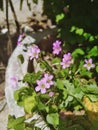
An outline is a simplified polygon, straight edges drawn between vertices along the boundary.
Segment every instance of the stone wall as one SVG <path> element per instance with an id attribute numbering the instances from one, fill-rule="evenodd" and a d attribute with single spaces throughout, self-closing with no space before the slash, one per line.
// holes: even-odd
<path id="1" fill-rule="evenodd" d="M 15 11 L 19 22 L 23 22 L 27 21 L 27 18 L 32 16 L 32 13 L 37 13 L 38 14 L 38 18 L 40 18 L 40 14 L 42 14 L 43 10 L 42 12 L 43 8 L 42 10 L 43 6 L 42 8 L 43 2 L 42 0 L 38 0 L 38 4 L 37 5 L 32 2 L 32 0 L 29 0 L 29 2 L 31 5 L 31 12 L 28 8 L 27 5 L 26 0 L 24 0 L 22 10 L 19 9 L 20 5 L 20 0 L 12 0 Z M 4 6 L 4 11 L 0 11 L 0 24 L 4 24 L 5 21 L 6 23 L 6 16 L 5 3 Z M 9 21 L 12 22 L 13 22 L 13 15 L 11 11 L 10 6 L 9 7 Z M 5 2 L 5 0 L 4 0 L 4 4 Z"/>

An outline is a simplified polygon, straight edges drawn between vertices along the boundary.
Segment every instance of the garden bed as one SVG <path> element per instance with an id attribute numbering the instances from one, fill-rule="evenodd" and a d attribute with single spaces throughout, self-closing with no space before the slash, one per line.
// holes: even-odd
<path id="1" fill-rule="evenodd" d="M 61 45 L 61 41 L 53 39 L 51 40 L 47 37 L 43 38 L 40 43 L 44 43 L 45 46 L 48 42 L 54 48 L 50 49 L 46 46 L 46 50 L 44 51 L 43 47 L 38 44 L 29 37 L 30 43 L 28 40 L 28 46 L 23 36 L 23 41 L 19 43 L 12 56 L 12 61 L 16 59 L 17 60 L 13 62 L 13 66 L 8 66 L 7 73 L 6 82 L 8 82 L 6 90 L 6 97 L 9 91 L 8 89 L 12 89 L 12 93 L 11 93 L 13 97 L 12 102 L 8 101 L 9 107 L 10 105 L 11 114 L 17 117 L 9 116 L 8 129 L 14 128 L 17 129 L 19 128 L 24 129 L 41 129 L 43 128 L 49 130 L 62 130 L 66 128 L 66 130 L 97 130 L 98 127 L 96 123 L 98 119 L 98 100 L 97 102 L 98 96 L 98 88 L 95 79 L 91 77 L 93 72 L 89 70 L 95 69 L 95 65 L 91 58 L 85 60 L 78 66 L 74 64 L 77 60 L 77 58 L 75 62 L 75 58 L 77 55 L 79 50 L 75 51 L 71 54 L 70 52 L 66 52 L 66 50 L 62 50 Z M 11 124 L 12 119 L 14 123 L 15 122 L 20 122 L 19 124 L 15 123 L 16 124 Z M 33 55 L 33 53 L 36 49 L 36 55 Z M 9 68 L 12 73 L 9 76 Z M 8 80 L 12 80 L 12 84 L 9 83 Z M 11 69 L 15 70 L 14 67 L 16 67 L 15 71 L 12 72 Z M 17 66 L 14 66 L 14 63 L 17 63 Z M 18 50 L 19 47 L 19 53 L 16 53 Z M 14 104 L 12 109 L 11 104 Z M 40 126 L 39 123 L 44 124 Z M 31 45 L 30 42 L 34 42 Z M 42 49 L 42 54 L 40 49 L 40 48 Z M 47 42 L 42 42 L 44 40 Z M 38 114 L 36 118 L 36 113 Z M 45 81 L 48 80 L 48 83 Z M 56 51 L 56 47 L 58 48 Z M 23 73 L 20 72 L 25 72 Z M 42 88 L 41 86 L 42 83 Z"/>

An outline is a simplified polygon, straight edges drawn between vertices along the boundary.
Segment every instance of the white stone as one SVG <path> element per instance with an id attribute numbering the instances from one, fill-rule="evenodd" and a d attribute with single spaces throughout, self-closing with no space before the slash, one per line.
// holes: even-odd
<path id="1" fill-rule="evenodd" d="M 26 73 L 27 73 L 27 69 L 29 57 L 26 52 L 23 51 L 24 47 L 23 45 L 26 43 L 28 43 L 29 44 L 34 42 L 36 40 L 29 36 L 27 36 L 22 42 L 22 44 L 18 45 L 13 52 L 9 60 L 8 65 L 6 70 L 5 83 L 5 94 L 9 110 L 9 114 L 12 115 L 13 115 L 17 118 L 25 115 L 24 108 L 17 105 L 17 104 L 14 98 L 14 93 L 16 89 L 20 89 L 20 88 L 25 85 L 24 84 L 20 82 L 20 84 L 19 82 L 17 88 L 13 88 L 11 84 L 11 80 L 9 79 L 13 76 L 17 76 L 16 77 L 21 80 Z M 40 130 L 50 130 L 50 129 L 42 118 L 39 114 L 35 114 L 34 116 L 29 119 L 28 119 L 24 122 L 31 122 L 33 120 L 38 119 L 35 124 L 35 126 L 39 127 L 40 128 L 42 129 Z M 24 62 L 22 65 L 19 59 L 16 57 L 20 54 L 22 54 L 24 58 Z M 39 68 L 39 64 L 38 67 L 36 62 L 35 60 L 36 68 L 36 72 L 38 71 L 40 67 Z"/>
<path id="2" fill-rule="evenodd" d="M 24 114 L 24 110 L 23 108 L 18 106 L 15 101 L 14 98 L 14 92 L 16 89 L 15 89 L 11 86 L 11 82 L 10 78 L 13 76 L 16 76 L 20 81 L 27 72 L 28 61 L 29 57 L 26 52 L 23 51 L 24 47 L 25 42 L 26 43 L 30 43 L 29 44 L 34 42 L 36 40 L 34 39 L 29 36 L 28 36 L 22 41 L 21 45 L 18 45 L 13 52 L 10 58 L 9 57 L 8 65 L 6 70 L 5 81 L 5 94 L 7 102 L 9 109 L 11 115 L 15 115 L 17 117 L 23 116 L 25 113 Z M 21 64 L 21 63 L 17 56 L 20 54 L 22 54 L 24 58 L 25 59 L 23 64 Z M 22 87 L 25 84 L 20 83 L 19 82 L 18 86 L 17 90 L 18 89 Z"/>

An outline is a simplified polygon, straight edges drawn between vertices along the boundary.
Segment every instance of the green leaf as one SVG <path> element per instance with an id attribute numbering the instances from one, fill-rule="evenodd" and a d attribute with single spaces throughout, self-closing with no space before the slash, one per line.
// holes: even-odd
<path id="1" fill-rule="evenodd" d="M 74 88 L 73 92 L 72 90 L 72 95 L 77 98 L 80 99 L 82 99 L 84 95 L 84 94 L 79 86 L 78 88 Z"/>
<path id="2" fill-rule="evenodd" d="M 94 56 L 98 56 L 98 46 L 94 46 L 88 53 L 88 56 L 87 57 L 89 58 L 93 56 L 96 57 Z"/>
<path id="3" fill-rule="evenodd" d="M 56 15 L 56 21 L 57 23 L 64 18 L 65 14 L 64 16 L 64 13 L 63 13 Z"/>
<path id="4" fill-rule="evenodd" d="M 75 32 L 76 34 L 81 35 L 82 35 L 84 31 L 81 27 L 80 30 L 78 27 Z"/>
<path id="5" fill-rule="evenodd" d="M 50 98 L 49 94 L 45 93 L 47 94 L 42 94 L 39 96 L 43 99 L 50 99 Z"/>
<path id="6" fill-rule="evenodd" d="M 70 32 L 74 32 L 76 29 L 75 25 L 74 27 L 73 25 L 70 30 Z"/>
<path id="7" fill-rule="evenodd" d="M 34 92 L 33 95 L 29 97 L 24 100 L 24 108 L 27 113 L 31 114 L 32 112 L 33 110 L 34 112 L 37 106 L 36 95 Z"/>
<path id="8" fill-rule="evenodd" d="M 55 65 L 60 63 L 61 62 L 60 58 L 57 57 L 52 59 L 52 64 L 56 64 Z"/>
<path id="9" fill-rule="evenodd" d="M 68 69 L 60 69 L 62 70 L 58 70 L 54 71 L 54 72 L 56 79 L 66 78 L 67 75 L 69 71 Z"/>
<path id="10" fill-rule="evenodd" d="M 90 38 L 89 37 L 92 35 L 90 34 L 85 32 L 84 34 L 83 32 L 83 36 L 84 36 L 86 40 Z"/>
<path id="11" fill-rule="evenodd" d="M 84 86 L 81 88 L 83 92 L 90 94 L 96 94 L 97 96 L 98 92 L 98 87 L 96 85 L 92 84 Z"/>
<path id="12" fill-rule="evenodd" d="M 51 113 L 59 112 L 58 111 L 58 106 L 54 104 L 50 106 L 49 111 Z"/>
<path id="13" fill-rule="evenodd" d="M 22 54 L 21 54 L 19 55 L 18 56 L 19 60 L 20 59 L 22 65 L 24 62 L 24 58 Z"/>
<path id="14" fill-rule="evenodd" d="M 38 105 L 38 110 L 45 110 L 46 106 L 45 104 L 40 101 L 36 100 L 39 102 L 36 103 L 38 103 L 37 107 Z"/>
<path id="15" fill-rule="evenodd" d="M 57 88 L 61 90 L 62 90 L 66 89 L 64 88 L 64 84 L 62 80 L 58 79 L 57 80 Z"/>
<path id="16" fill-rule="evenodd" d="M 78 48 L 74 50 L 72 54 L 73 57 L 76 58 L 80 56 L 80 55 L 84 55 L 85 54 L 83 50 L 80 48 Z"/>
<path id="17" fill-rule="evenodd" d="M 24 130 L 25 126 L 25 125 L 26 124 L 22 123 L 17 125 L 13 128 L 16 130 Z"/>
<path id="18" fill-rule="evenodd" d="M 78 111 L 83 108 L 82 107 L 81 105 L 76 105 L 74 108 L 74 110 Z"/>
<path id="19" fill-rule="evenodd" d="M 58 113 L 51 113 L 47 115 L 46 119 L 48 123 L 54 126 L 54 129 L 59 123 L 59 117 Z"/>
<path id="20" fill-rule="evenodd" d="M 68 95 L 67 89 L 64 89 L 63 92 L 63 99 L 66 99 Z"/>
<path id="21" fill-rule="evenodd" d="M 96 34 L 95 39 L 98 39 L 98 35 L 97 36 Z"/>
<path id="22" fill-rule="evenodd" d="M 82 77 L 84 77 L 91 78 L 92 76 L 92 72 L 88 71 L 85 67 L 81 66 L 82 67 L 80 72 L 79 72 Z"/>
<path id="23" fill-rule="evenodd" d="M 74 89 L 74 84 L 70 83 L 69 80 L 64 80 L 63 83 L 64 81 L 64 85 L 67 89 L 68 93 L 72 94 L 72 93 Z"/>
<path id="24" fill-rule="evenodd" d="M 98 96 L 96 95 L 91 94 L 87 94 L 87 95 L 92 102 L 94 102 L 98 101 Z"/>
<path id="25" fill-rule="evenodd" d="M 33 72 L 32 73 L 28 73 L 24 76 L 23 81 L 27 82 L 31 84 L 35 84 L 36 82 L 36 80 L 40 79 L 42 75 L 41 74 L 40 72 L 37 73 Z"/>
<path id="26" fill-rule="evenodd" d="M 89 39 L 90 43 L 91 42 L 95 40 L 94 36 L 90 36 Z"/>
<path id="27" fill-rule="evenodd" d="M 57 88 L 61 90 L 62 90 L 63 95 L 63 99 L 66 99 L 67 95 L 67 89 L 65 88 L 63 80 L 61 80 L 57 79 Z"/>
<path id="28" fill-rule="evenodd" d="M 96 71 L 98 74 L 98 66 L 96 66 Z"/>
<path id="29" fill-rule="evenodd" d="M 33 90 L 32 89 L 32 88 L 27 87 L 24 87 L 20 88 L 20 89 L 15 91 L 14 93 L 14 97 L 17 102 L 17 103 L 19 106 L 23 106 L 24 104 L 24 100 L 31 95 L 32 95 Z"/>
<path id="30" fill-rule="evenodd" d="M 17 89 L 14 93 L 14 98 L 17 102 L 19 99 L 19 95 L 20 91 L 18 90 Z"/>
<path id="31" fill-rule="evenodd" d="M 52 68 L 47 61 L 43 60 L 43 62 L 42 60 L 40 64 L 43 69 L 47 69 L 47 71 L 52 72 L 53 71 Z"/>
<path id="32" fill-rule="evenodd" d="M 72 102 L 74 98 L 72 96 L 68 96 L 65 101 L 64 104 L 65 109 L 71 101 Z"/>
<path id="33" fill-rule="evenodd" d="M 23 117 L 16 118 L 13 116 L 9 115 L 8 120 L 8 127 L 9 129 L 14 128 L 16 130 L 24 130 L 25 125 L 24 122 L 25 118 Z"/>

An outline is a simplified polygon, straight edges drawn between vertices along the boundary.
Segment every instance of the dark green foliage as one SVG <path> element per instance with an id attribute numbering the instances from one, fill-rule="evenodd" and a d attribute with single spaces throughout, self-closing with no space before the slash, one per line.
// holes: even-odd
<path id="1" fill-rule="evenodd" d="M 36 83 L 36 80 L 41 78 L 41 73 L 39 72 L 37 73 L 33 72 L 31 73 L 27 73 L 24 77 L 23 81 L 29 83 Z"/>
<path id="2" fill-rule="evenodd" d="M 9 114 L 8 120 L 9 118 L 8 123 L 8 130 L 11 130 L 9 129 L 14 128 L 14 130 L 24 130 L 25 126 L 24 120 L 26 119 L 24 117 L 20 117 L 16 119 L 14 116 L 10 116 Z"/>
<path id="3" fill-rule="evenodd" d="M 63 42 L 64 47 L 66 51 L 70 51 L 74 53 L 73 54 L 74 58 L 77 58 L 77 64 L 78 62 L 78 58 L 81 58 L 81 60 L 84 58 L 88 58 L 92 57 L 94 61 L 95 63 L 96 61 L 96 71 L 95 73 L 97 78 L 98 72 L 98 49 L 98 27 L 98 0 L 92 0 L 94 1 L 88 0 L 61 0 L 49 0 L 51 1 L 44 0 L 44 14 L 47 14 L 48 16 L 57 27 L 58 31 L 58 34 L 57 38 L 61 39 Z M 88 74 L 90 78 L 91 76 L 89 73 L 85 75 L 87 76 Z M 86 71 L 82 71 L 83 76 L 84 75 L 83 73 Z"/>
<path id="4" fill-rule="evenodd" d="M 61 35 L 61 39 L 66 40 L 67 43 L 73 44 L 86 41 L 84 37 L 74 32 L 70 32 L 71 27 L 74 26 L 81 28 L 86 32 L 91 34 L 95 36 L 96 35 L 98 34 L 98 28 L 97 24 L 98 18 L 98 1 L 96 0 L 95 0 L 92 2 L 89 0 L 71 0 L 72 1 L 66 0 L 49 0 L 51 1 L 44 0 L 44 13 L 47 14 L 58 27 L 60 31 L 59 31 Z M 56 21 L 56 16 L 61 14 L 65 14 L 64 15 L 63 19 L 59 20 L 57 24 Z"/>

